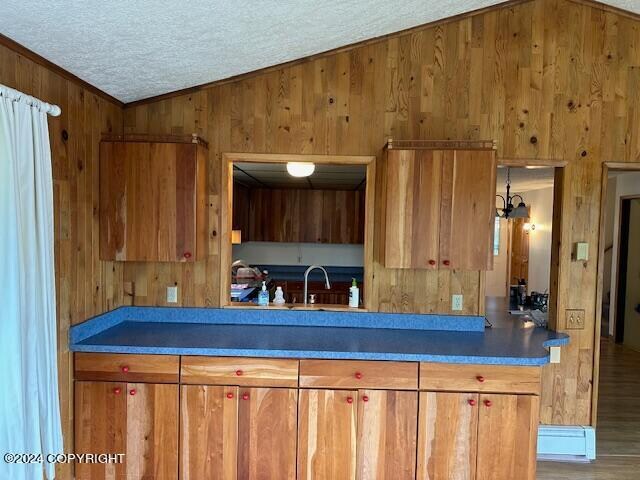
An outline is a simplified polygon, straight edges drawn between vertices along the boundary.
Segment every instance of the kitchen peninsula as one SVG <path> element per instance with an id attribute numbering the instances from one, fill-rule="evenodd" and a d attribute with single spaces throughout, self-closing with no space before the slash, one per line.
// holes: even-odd
<path id="1" fill-rule="evenodd" d="M 122 307 L 71 328 L 70 346 L 75 353 L 76 407 L 76 452 L 100 449 L 126 451 L 130 456 L 117 473 L 145 472 L 145 478 L 262 478 L 257 472 L 270 472 L 267 478 L 312 479 L 391 478 L 395 479 L 502 478 L 534 479 L 540 387 L 540 367 L 549 362 L 548 348 L 567 344 L 568 336 L 538 328 L 486 329 L 483 316 L 420 315 L 297 310 Z M 102 466 L 80 466 L 76 478 L 107 478 Z M 485 438 L 500 439 L 502 455 L 496 456 Z"/>

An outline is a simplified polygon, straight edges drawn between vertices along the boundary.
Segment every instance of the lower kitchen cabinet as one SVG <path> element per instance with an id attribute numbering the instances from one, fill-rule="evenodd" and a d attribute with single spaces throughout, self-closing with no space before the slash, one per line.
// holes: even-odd
<path id="1" fill-rule="evenodd" d="M 216 386 L 189 385 L 181 388 L 181 479 L 186 480 L 214 479 L 231 480 L 295 479 L 296 451 L 297 390 L 280 388 L 247 388 Z"/>
<path id="2" fill-rule="evenodd" d="M 362 480 L 375 479 L 415 479 L 415 471 L 418 397 L 416 392 L 369 390 L 352 391 L 346 390 L 300 390 L 298 445 L 298 478 L 311 480 L 354 479 Z"/>
<path id="3" fill-rule="evenodd" d="M 297 389 L 273 388 L 240 388 L 238 428 L 238 479 L 247 480 L 294 480 L 296 476 L 296 442 L 297 420 Z"/>
<path id="4" fill-rule="evenodd" d="M 480 396 L 479 409 L 477 475 L 476 480 L 516 479 L 521 480 L 535 480 L 536 474 L 536 462 L 537 438 L 539 419 L 539 397 L 531 395 L 512 395 L 484 394 Z"/>
<path id="5" fill-rule="evenodd" d="M 431 392 L 421 392 L 420 397 L 420 406 L 417 479 L 422 480 L 506 480 L 510 479 L 535 480 L 536 445 L 539 410 L 539 397 L 532 395 L 519 395 Z"/>
<path id="6" fill-rule="evenodd" d="M 79 480 L 95 480 L 117 478 L 160 480 L 178 479 L 178 385 L 143 383 L 124 383 L 75 381 L 75 453 L 125 453 L 124 462 L 120 464 L 100 464 L 76 463 L 75 478 Z"/>
<path id="7" fill-rule="evenodd" d="M 416 450 L 418 407 L 418 392 L 385 390 L 359 390 L 358 395 L 357 438 L 357 480 L 415 480 Z"/>
<path id="8" fill-rule="evenodd" d="M 345 390 L 299 390 L 298 449 L 298 480 L 347 480 L 356 478 L 356 420 L 358 392 Z"/>
<path id="9" fill-rule="evenodd" d="M 475 479 L 476 467 L 478 427 L 478 394 L 474 393 L 420 392 L 420 410 L 419 421 L 417 478 L 423 480 L 471 480 Z"/>

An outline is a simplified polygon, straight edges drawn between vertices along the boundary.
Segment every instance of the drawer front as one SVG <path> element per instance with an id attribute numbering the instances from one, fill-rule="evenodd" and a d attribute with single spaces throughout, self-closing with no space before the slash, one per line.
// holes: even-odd
<path id="1" fill-rule="evenodd" d="M 292 359 L 274 359 L 256 358 L 222 357 L 183 356 L 181 367 L 181 382 L 187 384 L 232 385 L 262 387 L 298 387 L 298 360 Z"/>
<path id="2" fill-rule="evenodd" d="M 537 367 L 514 366 L 477 365 L 420 363 L 420 389 L 434 391 L 487 392 L 501 393 L 540 394 L 541 369 Z"/>
<path id="3" fill-rule="evenodd" d="M 133 382 L 168 383 L 178 383 L 179 373 L 179 357 L 171 355 L 149 355 L 127 354 L 92 353 L 79 352 L 75 354 L 75 380 L 118 381 Z"/>
<path id="4" fill-rule="evenodd" d="M 377 361 L 353 361 L 331 360 L 300 360 L 300 386 L 312 388 L 347 388 L 351 389 L 358 388 L 383 389 L 412 390 L 417 389 L 418 381 L 418 363 Z"/>

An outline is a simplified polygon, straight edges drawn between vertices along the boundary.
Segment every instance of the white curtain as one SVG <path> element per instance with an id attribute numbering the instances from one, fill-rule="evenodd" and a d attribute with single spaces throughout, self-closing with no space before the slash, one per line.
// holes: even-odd
<path id="1" fill-rule="evenodd" d="M 0 479 L 25 480 L 42 480 L 44 467 L 48 479 L 54 478 L 54 465 L 46 463 L 46 454 L 63 452 L 58 391 L 54 262 L 53 187 L 51 157 L 46 113 L 59 114 L 58 108 L 0 85 L 0 373 L 0 455 L 22 453 L 43 454 L 43 462 L 28 465 L 7 463 L 5 458 L 0 458 Z"/>

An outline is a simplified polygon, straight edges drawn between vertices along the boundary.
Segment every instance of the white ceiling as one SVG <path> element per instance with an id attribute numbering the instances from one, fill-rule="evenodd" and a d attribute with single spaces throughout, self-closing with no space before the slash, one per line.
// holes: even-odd
<path id="1" fill-rule="evenodd" d="M 289 61 L 502 2 L 503 0 L 274 0 L 194 0 L 188 1 L 162 0 L 3 0 L 0 18 L 0 32 L 125 103 L 221 79 Z M 640 0 L 609 0 L 604 3 L 640 13 Z"/>
<path id="2" fill-rule="evenodd" d="M 552 187 L 554 183 L 555 168 L 547 167 L 543 168 L 508 168 L 511 182 L 511 192 L 524 192 Z M 499 167 L 497 174 L 497 191 L 501 193 L 505 192 L 506 187 L 507 167 Z"/>
<path id="3" fill-rule="evenodd" d="M 366 165 L 342 165 L 316 164 L 314 173 L 310 176 L 302 178 L 292 176 L 287 173 L 286 164 L 268 163 L 256 163 L 240 162 L 234 164 L 234 180 L 248 187 L 263 188 L 327 189 L 336 190 L 354 190 L 364 188 L 366 177 Z"/>

